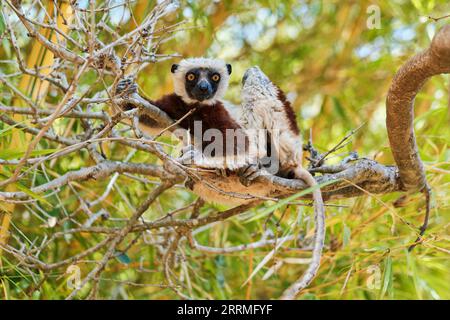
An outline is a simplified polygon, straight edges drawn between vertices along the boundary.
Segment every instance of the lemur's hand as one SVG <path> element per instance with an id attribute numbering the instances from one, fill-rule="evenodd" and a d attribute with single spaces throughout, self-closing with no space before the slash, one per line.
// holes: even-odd
<path id="1" fill-rule="evenodd" d="M 192 145 L 188 145 L 182 148 L 180 157 L 174 159 L 181 164 L 187 166 L 194 166 L 206 168 L 213 169 L 209 163 L 208 165 L 208 161 L 201 152 Z M 224 178 L 228 177 L 228 171 L 224 168 L 215 168 L 215 173 L 219 176 Z"/>
<path id="2" fill-rule="evenodd" d="M 137 85 L 132 78 L 124 78 L 119 81 L 116 87 L 115 93 L 116 95 L 127 96 L 137 92 L 138 87 L 137 86 Z"/>
<path id="3" fill-rule="evenodd" d="M 180 157 L 176 158 L 175 160 L 181 164 L 186 165 L 193 165 L 197 163 L 199 158 L 201 158 L 201 152 L 196 149 L 191 145 L 189 145 L 184 147 L 183 146 Z"/>
<path id="4" fill-rule="evenodd" d="M 257 177 L 261 175 L 260 165 L 258 164 L 251 164 L 239 169 L 237 173 L 239 177 L 239 182 L 240 180 L 241 184 L 247 187 L 251 185 L 251 184 Z"/>

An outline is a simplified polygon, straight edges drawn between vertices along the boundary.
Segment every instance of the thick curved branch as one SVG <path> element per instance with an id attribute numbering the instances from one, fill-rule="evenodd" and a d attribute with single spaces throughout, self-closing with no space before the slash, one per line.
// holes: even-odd
<path id="1" fill-rule="evenodd" d="M 429 48 L 425 51 L 416 55 L 407 61 L 397 73 L 394 78 L 388 93 L 386 102 L 387 108 L 387 114 L 386 123 L 391 149 L 400 174 L 401 186 L 402 190 L 418 190 L 423 189 L 426 185 L 426 179 L 423 164 L 418 153 L 418 149 L 414 132 L 413 122 L 414 118 L 414 100 L 417 94 L 427 79 L 435 75 L 445 73 L 450 73 L 450 25 L 447 25 L 438 32 L 433 39 Z"/>

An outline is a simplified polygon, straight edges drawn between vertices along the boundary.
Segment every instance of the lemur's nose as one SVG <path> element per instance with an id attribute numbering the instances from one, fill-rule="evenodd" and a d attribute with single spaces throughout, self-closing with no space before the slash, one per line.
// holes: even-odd
<path id="1" fill-rule="evenodd" d="M 207 82 L 205 81 L 203 81 L 199 83 L 198 88 L 203 92 L 207 92 L 209 90 L 209 86 Z"/>

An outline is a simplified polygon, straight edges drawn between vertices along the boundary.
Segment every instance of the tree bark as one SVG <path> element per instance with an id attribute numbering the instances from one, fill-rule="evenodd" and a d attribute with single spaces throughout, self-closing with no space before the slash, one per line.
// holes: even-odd
<path id="1" fill-rule="evenodd" d="M 406 191 L 411 190 L 421 190 L 427 185 L 424 167 L 419 155 L 414 130 L 414 100 L 417 94 L 428 78 L 438 74 L 446 73 L 450 73 L 450 24 L 440 30 L 434 37 L 429 48 L 423 52 L 416 55 L 407 61 L 400 69 L 395 76 L 393 80 L 386 99 L 387 112 L 386 123 L 390 145 L 396 163 L 398 167 L 400 177 L 401 189 Z"/>

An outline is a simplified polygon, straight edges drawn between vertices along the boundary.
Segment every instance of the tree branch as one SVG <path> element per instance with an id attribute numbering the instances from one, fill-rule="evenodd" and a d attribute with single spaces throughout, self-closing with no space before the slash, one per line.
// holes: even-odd
<path id="1" fill-rule="evenodd" d="M 165 131 L 176 130 L 177 124 L 169 116 L 137 94 L 126 96 L 115 96 L 111 92 L 119 80 L 127 75 L 133 77 L 146 63 L 165 59 L 171 55 L 156 55 L 159 43 L 166 33 L 175 33 L 178 23 L 155 31 L 157 22 L 174 7 L 169 1 L 161 1 L 137 28 L 126 32 L 111 30 L 103 20 L 96 22 L 94 12 L 100 15 L 113 7 L 95 8 L 94 2 L 84 11 L 91 19 L 80 19 L 76 9 L 73 23 L 69 23 L 67 34 L 58 29 L 53 21 L 42 23 L 29 17 L 19 5 L 20 1 L 6 0 L 2 11 L 16 14 L 20 23 L 27 29 L 29 35 L 57 57 L 47 71 L 37 68 L 25 67 L 11 24 L 6 25 L 17 60 L 18 70 L 0 78 L 14 97 L 24 101 L 26 107 L 0 105 L 0 120 L 8 125 L 5 130 L 21 130 L 38 138 L 21 159 L 0 159 L 0 165 L 14 166 L 15 176 L 1 182 L 25 181 L 30 192 L 9 192 L 5 187 L 0 193 L 0 201 L 26 201 L 36 195 L 43 194 L 48 200 L 50 190 L 67 215 L 61 215 L 54 226 L 47 223 L 49 228 L 55 228 L 51 237 L 43 239 L 42 244 L 21 242 L 22 234 L 11 231 L 14 244 L 1 247 L 19 262 L 17 267 L 36 268 L 48 276 L 50 271 L 76 263 L 104 249 L 104 254 L 83 281 L 81 287 L 93 280 L 92 298 L 96 296 L 101 273 L 119 251 L 119 247 L 133 234 L 133 240 L 126 244 L 124 252 L 134 245 L 141 235 L 162 236 L 152 243 L 159 251 L 169 286 L 183 297 L 187 297 L 171 283 L 176 278 L 172 269 L 177 267 L 177 253 L 182 252 L 181 243 L 190 237 L 193 248 L 203 252 L 220 254 L 237 252 L 273 245 L 276 241 L 297 239 L 298 234 L 276 239 L 263 239 L 250 244 L 219 248 L 198 244 L 192 236 L 195 232 L 253 209 L 267 199 L 276 200 L 309 188 L 302 180 L 286 179 L 272 175 L 262 175 L 254 181 L 268 194 L 258 196 L 235 192 L 236 175 L 220 176 L 213 172 L 183 167 L 168 155 L 154 139 L 139 135 L 136 121 L 130 124 L 138 139 L 121 136 L 130 128 L 115 127 L 124 119 L 135 117 L 139 112 L 156 120 Z M 317 153 L 310 158 L 317 163 L 310 169 L 321 186 L 324 200 L 355 197 L 370 194 L 386 194 L 391 192 L 425 190 L 427 197 L 427 218 L 429 214 L 429 192 L 422 163 L 418 154 L 413 125 L 413 105 L 415 96 L 428 78 L 434 75 L 450 72 L 450 26 L 446 26 L 436 34 L 429 49 L 408 60 L 395 76 L 387 97 L 387 128 L 392 151 L 397 166 L 383 165 L 373 160 L 352 156 L 335 165 L 326 164 L 326 157 L 340 148 L 352 134 L 347 135 L 332 149 L 322 155 Z M 222 212 L 213 212 L 208 208 L 200 212 L 202 201 L 152 220 L 145 220 L 142 216 L 149 206 L 155 202 L 163 191 L 187 177 L 195 178 L 195 183 L 204 183 L 211 191 L 240 199 L 243 204 Z M 104 200 L 117 185 L 116 180 L 119 174 L 135 174 L 157 177 L 156 187 L 136 210 L 131 203 L 117 188 L 122 198 L 134 213 L 130 218 L 113 216 L 107 224 L 98 219 L 102 212 L 93 212 L 94 206 Z M 94 164 L 85 164 L 82 169 L 66 172 L 50 181 L 46 174 L 46 184 L 39 179 L 26 179 L 41 166 L 45 173 L 46 163 L 83 149 L 87 150 Z M 39 104 L 16 88 L 15 79 L 24 73 L 50 83 L 67 96 L 55 108 L 43 98 Z M 85 248 L 70 256 L 51 263 L 43 262 L 51 258 L 41 253 L 49 248 L 56 239 L 77 233 L 90 233 L 101 238 L 93 237 Z M 161 160 L 161 165 L 105 160 L 99 144 L 113 141 L 131 148 L 151 153 Z M 73 182 L 104 179 L 112 176 L 104 192 L 93 201 L 87 201 L 74 187 Z M 89 70 L 94 71 L 105 88 L 95 93 L 80 88 L 78 79 Z M 80 207 L 66 213 L 64 205 L 58 197 L 59 189 L 67 184 L 79 201 Z M 80 135 L 68 126 L 64 134 L 56 130 L 53 122 L 62 118 L 72 118 L 81 123 L 84 130 Z M 40 138 L 63 147 L 48 156 L 34 157 L 35 146 L 41 146 Z M 134 104 L 138 109 L 109 115 L 100 109 L 125 103 Z M 50 29 L 65 41 L 58 42 L 48 39 L 39 31 L 43 29 Z M 105 46 L 95 33 L 105 29 L 111 36 Z M 191 217 L 178 217 L 173 213 L 182 211 L 194 206 Z M 13 118 L 14 114 L 29 115 L 33 120 L 20 122 Z M 39 207 L 40 202 L 31 200 L 37 209 L 42 211 L 44 224 L 48 214 Z M 425 222 L 415 243 L 422 242 L 421 236 L 427 227 Z M 74 226 L 68 229 L 61 228 L 67 220 Z M 70 294 L 68 298 L 75 298 L 79 288 Z M 101 210 L 107 211 L 109 205 L 103 204 Z M 311 143 L 310 152 L 316 152 Z M 309 194 L 301 198 L 310 199 Z"/>
<path id="2" fill-rule="evenodd" d="M 450 72 L 450 25 L 447 25 L 437 32 L 433 39 L 429 48 L 423 52 L 416 55 L 407 61 L 400 69 L 395 76 L 393 80 L 386 99 L 387 112 L 386 123 L 390 145 L 396 163 L 399 171 L 401 186 L 401 190 L 422 190 L 427 184 L 423 164 L 420 158 L 414 132 L 414 100 L 417 94 L 428 78 L 440 74 Z"/>

